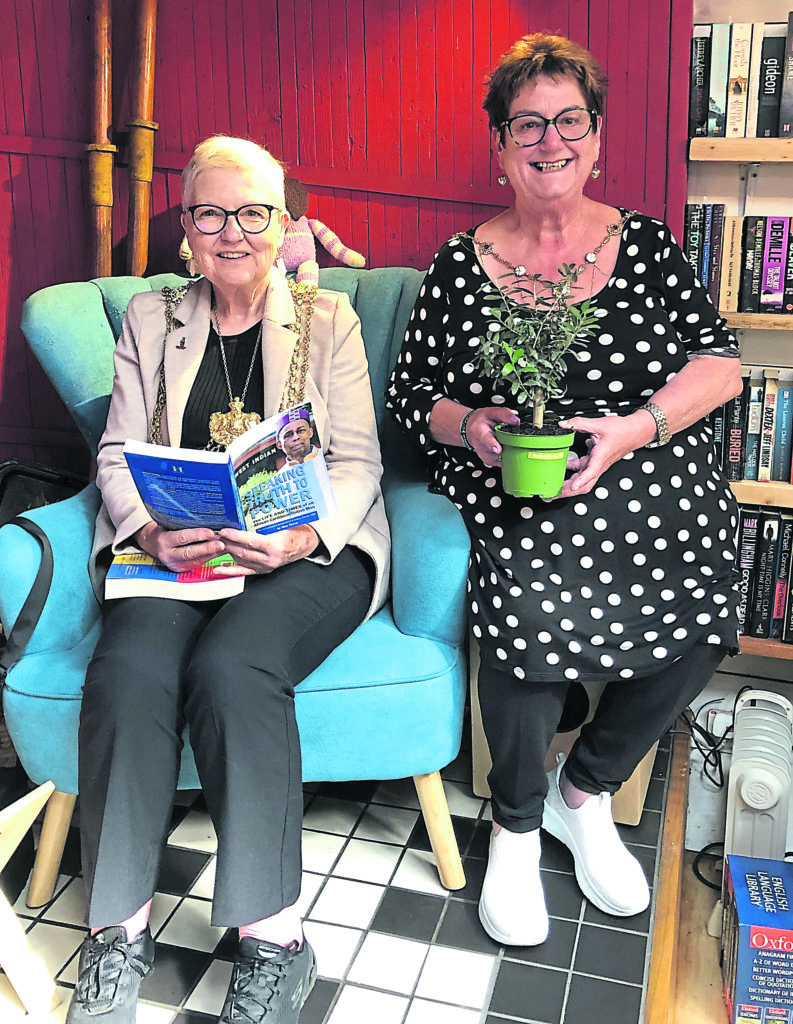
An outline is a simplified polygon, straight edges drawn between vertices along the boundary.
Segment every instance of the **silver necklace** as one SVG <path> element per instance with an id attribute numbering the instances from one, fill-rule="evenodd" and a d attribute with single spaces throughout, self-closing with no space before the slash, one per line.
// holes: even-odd
<path id="1" fill-rule="evenodd" d="M 223 338 L 220 328 L 215 299 L 213 295 L 210 311 L 212 320 L 218 339 L 229 399 L 229 412 L 225 413 L 216 412 L 211 414 L 209 420 L 209 430 L 212 441 L 218 447 L 225 448 L 230 442 L 261 421 L 261 417 L 257 412 L 244 412 L 244 402 L 262 339 L 263 329 L 263 318 L 260 323 L 258 333 L 246 379 L 241 395 L 236 398 L 233 393 L 227 362 Z"/>
<path id="2" fill-rule="evenodd" d="M 608 225 L 606 234 L 598 246 L 591 251 L 586 253 L 583 260 L 574 271 L 574 275 L 578 275 L 589 265 L 594 265 L 600 252 L 611 238 L 621 233 L 627 220 L 634 215 L 636 211 L 631 211 L 624 214 L 619 222 Z M 509 268 L 517 278 L 528 276 L 527 268 L 522 265 L 515 265 L 498 253 L 494 248 L 492 243 L 480 241 L 473 235 L 473 241 L 479 256 L 491 256 L 503 265 Z"/>

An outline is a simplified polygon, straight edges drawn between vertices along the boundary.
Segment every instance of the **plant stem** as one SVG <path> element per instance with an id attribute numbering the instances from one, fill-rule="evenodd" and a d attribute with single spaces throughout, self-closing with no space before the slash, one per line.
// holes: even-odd
<path id="1" fill-rule="evenodd" d="M 543 424 L 544 408 L 544 396 L 541 388 L 536 387 L 532 389 L 533 417 L 532 422 L 535 427 L 542 428 Z"/>

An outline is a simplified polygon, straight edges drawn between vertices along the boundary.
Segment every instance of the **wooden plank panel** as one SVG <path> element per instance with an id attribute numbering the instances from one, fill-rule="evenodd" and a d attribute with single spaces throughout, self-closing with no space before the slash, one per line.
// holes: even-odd
<path id="1" fill-rule="evenodd" d="M 42 69 L 39 57 L 35 23 L 32 7 L 28 4 L 16 4 L 18 38 L 25 41 L 25 46 L 20 45 L 20 56 L 22 72 L 22 97 L 23 133 L 31 135 L 43 135 L 41 86 L 39 69 L 46 71 L 46 63 Z"/>
<path id="2" fill-rule="evenodd" d="M 25 130 L 23 111 L 22 62 L 19 28 L 15 18 L 12 30 L 0 33 L 0 115 L 3 133 L 23 135 Z"/>
<path id="3" fill-rule="evenodd" d="M 442 166 L 438 161 L 438 109 L 436 83 L 440 74 L 446 74 L 445 69 L 436 66 L 435 42 L 435 4 L 425 1 L 418 4 L 417 15 L 417 37 L 416 62 L 418 69 L 417 127 L 418 131 L 418 174 L 420 178 L 452 178 L 451 169 L 446 161 Z"/>
<path id="4" fill-rule="evenodd" d="M 281 128 L 281 159 L 291 166 L 300 162 L 299 137 L 305 112 L 299 104 L 297 86 L 299 75 L 297 63 L 295 34 L 296 30 L 292 3 L 287 0 L 278 0 L 277 30 L 278 52 L 280 57 L 279 78 L 275 82 L 269 73 L 270 69 L 267 64 L 263 64 L 266 86 L 276 91 L 272 94 L 277 96 L 280 88 Z"/>
<path id="5" fill-rule="evenodd" d="M 349 96 L 352 84 L 347 57 L 347 26 L 344 5 L 333 3 L 327 5 L 327 24 L 328 74 L 330 94 L 330 113 L 331 149 L 333 166 L 349 170 L 351 161 L 349 132 L 350 110 Z"/>
<path id="6" fill-rule="evenodd" d="M 245 88 L 246 76 L 245 64 L 252 47 L 245 45 L 247 34 L 247 27 L 244 11 L 243 0 L 226 0 L 225 31 L 229 104 L 229 130 L 232 135 L 247 136 L 249 133 L 249 120 L 246 102 L 246 92 Z"/>
<path id="7" fill-rule="evenodd" d="M 313 162 L 323 166 L 335 166 L 335 157 L 331 127 L 332 122 L 330 71 L 330 55 L 328 43 L 329 21 L 330 17 L 327 0 L 311 0 L 311 61 L 313 65 L 313 80 L 314 128 L 313 143 L 315 148 Z"/>
<path id="8" fill-rule="evenodd" d="M 299 142 L 298 158 L 301 163 L 316 165 L 317 161 L 316 132 L 317 132 L 315 102 L 317 84 L 315 75 L 313 26 L 311 22 L 311 0 L 294 0 L 295 38 L 295 45 L 298 97 L 298 122 Z"/>
<path id="9" fill-rule="evenodd" d="M 419 176 L 422 170 L 419 152 L 421 131 L 419 117 L 424 92 L 428 84 L 424 78 L 425 70 L 421 61 L 420 27 L 415 0 L 400 4 L 399 13 L 400 79 L 399 108 L 400 140 L 399 150 L 400 174 Z M 431 94 L 438 96 L 437 109 L 443 110 L 442 93 L 451 81 L 452 75 L 440 75 Z M 437 113 L 434 131 L 435 145 L 442 148 L 442 132 Z M 444 26 L 438 23 L 432 37 L 432 44 L 439 43 L 444 33 Z"/>
<path id="10" fill-rule="evenodd" d="M 348 131 L 350 150 L 350 170 L 362 170 L 366 165 L 367 110 L 365 84 L 366 78 L 366 65 L 363 0 L 347 0 L 347 42 L 346 55 L 349 79 L 349 122 Z"/>

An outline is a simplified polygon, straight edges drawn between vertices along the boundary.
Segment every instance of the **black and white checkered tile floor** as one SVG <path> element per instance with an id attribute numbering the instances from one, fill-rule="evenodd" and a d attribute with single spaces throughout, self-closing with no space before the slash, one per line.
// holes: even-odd
<path id="1" fill-rule="evenodd" d="M 477 918 L 477 902 L 485 869 L 490 826 L 489 803 L 472 795 L 470 753 L 466 751 L 442 773 L 468 880 L 465 889 L 449 893 L 438 882 L 412 781 L 312 785 L 305 788 L 304 875 L 300 904 L 307 934 L 317 953 L 320 978 L 301 1015 L 301 1024 L 491 1024 L 513 1021 L 549 1024 L 635 1024 L 641 1020 L 647 970 L 652 909 L 631 920 L 610 919 L 585 902 L 575 884 L 569 852 L 544 834 L 542 868 L 552 926 L 549 941 L 535 948 L 502 948 L 484 933 Z M 235 942 L 232 934 L 209 925 L 216 841 L 199 793 L 180 793 L 151 919 L 157 946 L 155 973 L 143 983 L 137 1024 L 210 1024 L 219 1013 L 229 977 Z M 84 890 L 80 874 L 78 829 L 72 828 L 54 901 L 35 913 L 24 905 L 24 893 L 14 908 L 28 927 L 30 939 L 63 990 L 63 1002 L 51 1015 L 52 1024 L 62 1023 L 76 974 L 78 948 L 83 936 Z M 642 821 L 635 828 L 621 827 L 626 840 L 654 879 L 667 783 L 669 747 L 664 741 L 659 751 Z M 0 1021 L 12 1024 L 18 1012 L 0 997 Z"/>

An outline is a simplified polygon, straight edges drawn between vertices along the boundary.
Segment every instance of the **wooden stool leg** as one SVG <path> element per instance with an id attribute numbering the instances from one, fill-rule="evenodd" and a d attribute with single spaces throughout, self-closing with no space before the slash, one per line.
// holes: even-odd
<path id="1" fill-rule="evenodd" d="M 442 783 L 439 772 L 414 776 L 414 781 L 431 845 L 442 884 L 448 889 L 455 890 L 465 886 L 465 877 Z"/>
<path id="2" fill-rule="evenodd" d="M 42 906 L 51 900 L 57 880 L 64 848 L 76 801 L 76 796 L 55 791 L 50 798 L 46 810 L 40 839 L 26 901 L 28 907 L 35 908 Z"/>

